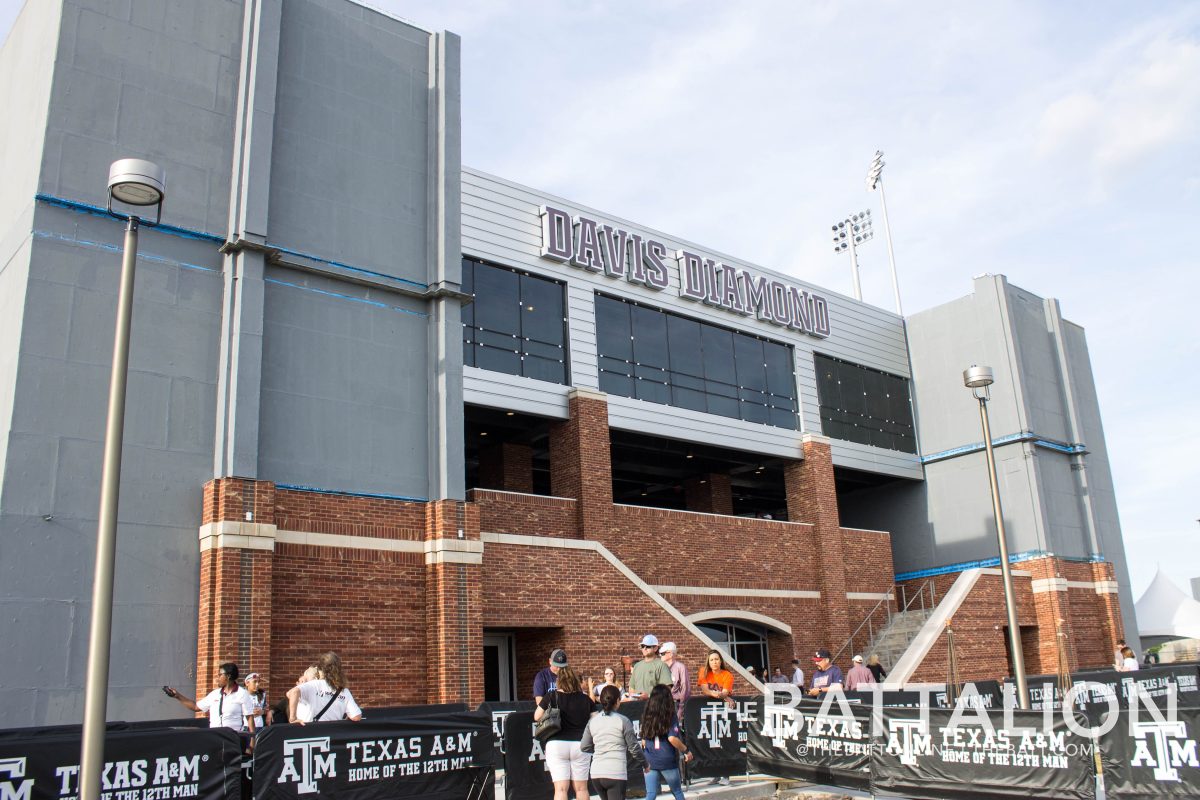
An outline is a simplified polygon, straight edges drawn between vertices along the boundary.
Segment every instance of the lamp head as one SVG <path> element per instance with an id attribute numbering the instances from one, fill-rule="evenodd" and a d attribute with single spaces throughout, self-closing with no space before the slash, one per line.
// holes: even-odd
<path id="1" fill-rule="evenodd" d="M 109 208 L 111 212 L 112 201 L 115 200 L 127 205 L 138 207 L 157 206 L 160 215 L 161 205 L 165 197 L 165 171 L 153 162 L 141 159 L 129 158 L 113 162 L 110 168 L 108 183 Z"/>
<path id="2" fill-rule="evenodd" d="M 994 374 L 992 368 L 973 365 L 963 372 L 963 381 L 965 386 L 971 389 L 974 396 L 978 399 L 985 400 L 989 398 L 990 392 L 989 388 L 994 382 Z"/>

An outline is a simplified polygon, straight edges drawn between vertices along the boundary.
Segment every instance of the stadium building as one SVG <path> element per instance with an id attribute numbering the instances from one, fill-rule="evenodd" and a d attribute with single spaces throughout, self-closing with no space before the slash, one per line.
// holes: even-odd
<path id="1" fill-rule="evenodd" d="M 72 722 L 81 718 L 100 468 L 123 223 L 105 212 L 108 164 L 131 155 L 159 163 L 169 176 L 161 226 L 142 228 L 136 287 L 119 533 L 109 718 L 157 718 L 178 712 L 157 688 L 164 683 L 208 686 L 216 665 L 229 659 L 265 675 L 276 698 L 320 650 L 338 650 L 364 706 L 522 697 L 552 648 L 563 646 L 586 676 L 617 666 L 646 631 L 676 642 L 693 668 L 715 646 L 735 660 L 743 690 L 751 688 L 750 665 L 765 671 L 828 646 L 845 668 L 853 652 L 879 652 L 897 681 L 945 681 L 946 626 L 953 627 L 965 678 L 1001 678 L 1010 668 L 977 406 L 960 375 L 973 362 L 996 368 L 991 405 L 1028 672 L 1107 665 L 1117 637 L 1136 638 L 1116 507 L 1083 330 L 1063 319 L 1058 306 L 991 275 L 976 278 L 969 296 L 908 318 L 596 209 L 460 166 L 460 39 L 428 31 L 346 0 L 148 2 L 57 0 L 28 3 L 0 52 L 4 184 L 0 188 L 0 623 L 9 654 L 0 693 L 0 726 Z"/>

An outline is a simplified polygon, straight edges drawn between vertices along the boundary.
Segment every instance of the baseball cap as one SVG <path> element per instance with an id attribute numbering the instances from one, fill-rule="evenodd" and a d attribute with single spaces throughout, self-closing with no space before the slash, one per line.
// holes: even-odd
<path id="1" fill-rule="evenodd" d="M 659 645 L 659 641 L 655 635 L 651 634 L 646 634 L 640 642 L 641 646 L 655 646 Z"/>
<path id="2" fill-rule="evenodd" d="M 561 667 L 568 667 L 568 659 L 565 650 L 561 649 L 556 649 L 551 653 L 550 662 L 552 666 Z"/>
<path id="3" fill-rule="evenodd" d="M 829 651 L 824 648 L 819 648 L 815 653 L 812 660 L 830 659 L 831 655 Z"/>
<path id="4" fill-rule="evenodd" d="M 861 655 L 856 655 L 852 658 L 852 662 L 863 663 L 864 659 Z"/>
<path id="5" fill-rule="evenodd" d="M 669 641 L 662 644 L 660 648 L 660 653 L 675 652 L 677 651 L 677 645 L 673 642 Z"/>
<path id="6" fill-rule="evenodd" d="M 246 676 L 244 680 L 247 682 L 254 680 L 261 680 L 260 673 L 254 672 Z"/>

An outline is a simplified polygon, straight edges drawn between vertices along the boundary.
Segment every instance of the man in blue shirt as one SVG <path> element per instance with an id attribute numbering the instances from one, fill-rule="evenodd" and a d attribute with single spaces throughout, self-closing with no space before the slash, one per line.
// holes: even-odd
<path id="1" fill-rule="evenodd" d="M 835 687 L 840 689 L 842 686 L 843 676 L 840 668 L 832 664 L 831 655 L 827 649 L 821 648 L 816 651 L 813 660 L 816 670 L 812 676 L 811 685 L 808 694 L 813 697 L 817 697 Z"/>
<path id="2" fill-rule="evenodd" d="M 548 665 L 536 674 L 533 686 L 534 703 L 540 703 L 543 697 L 555 691 L 557 687 L 557 674 L 561 668 L 568 666 L 567 655 L 563 649 L 555 649 L 551 654 Z"/>

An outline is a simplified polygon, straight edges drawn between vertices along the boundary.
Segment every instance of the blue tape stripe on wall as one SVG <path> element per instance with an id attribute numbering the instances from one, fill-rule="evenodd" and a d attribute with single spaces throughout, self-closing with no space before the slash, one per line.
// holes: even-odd
<path id="1" fill-rule="evenodd" d="M 264 278 L 264 282 L 284 286 L 352 302 L 360 303 L 375 307 L 426 318 L 430 315 L 426 313 L 390 305 L 385 303 L 326 290 L 271 278 Z"/>
<path id="2" fill-rule="evenodd" d="M 308 492 L 321 494 L 338 495 L 412 502 L 428 502 L 428 498 L 376 493 L 368 493 L 319 488 L 300 485 L 295 485 L 280 483 L 275 483 L 276 488 L 293 491 Z"/>
<path id="3" fill-rule="evenodd" d="M 120 256 L 123 248 L 112 244 L 76 238 L 57 233 L 38 230 L 35 229 L 32 233 L 35 238 L 51 240 L 73 245 L 103 250 Z M 138 260 L 148 262 L 207 272 L 218 276 L 222 271 L 215 268 L 149 254 L 139 250 L 138 255 Z"/>
<path id="4" fill-rule="evenodd" d="M 1067 443 L 1043 437 L 1028 431 L 1023 431 L 1018 433 L 996 438 L 992 440 L 993 447 L 997 447 L 1018 442 L 1032 442 L 1034 446 L 1052 450 L 1066 454 L 1083 454 L 1087 452 L 1085 443 Z M 984 451 L 984 442 L 978 442 L 922 456 L 920 460 L 924 464 L 938 461 L 957 456 Z"/>
<path id="5" fill-rule="evenodd" d="M 963 571 L 974 568 L 991 568 L 1000 566 L 1000 557 L 959 563 L 897 574 L 893 577 L 897 582 L 907 580 L 916 579 Z M 1104 555 L 1095 553 L 1084 557 L 1056 555 L 1050 552 L 1038 550 L 1032 550 L 1009 555 L 1009 564 L 1041 557 L 1055 557 L 1065 561 L 1088 563 L 1101 562 L 1105 560 Z"/>
<path id="6" fill-rule="evenodd" d="M 365 275 L 394 281 L 427 290 L 427 284 L 398 277 L 287 248 L 282 246 L 271 244 L 267 246 L 284 253 Z M 94 216 L 124 221 L 129 219 L 128 215 L 112 212 L 105 208 L 90 204 L 39 193 L 34 196 L 37 201 L 56 207 Z M 159 232 L 183 238 L 206 241 L 221 244 L 225 244 L 225 237 L 208 232 L 184 228 L 167 224 L 161 224 L 147 227 Z"/>

